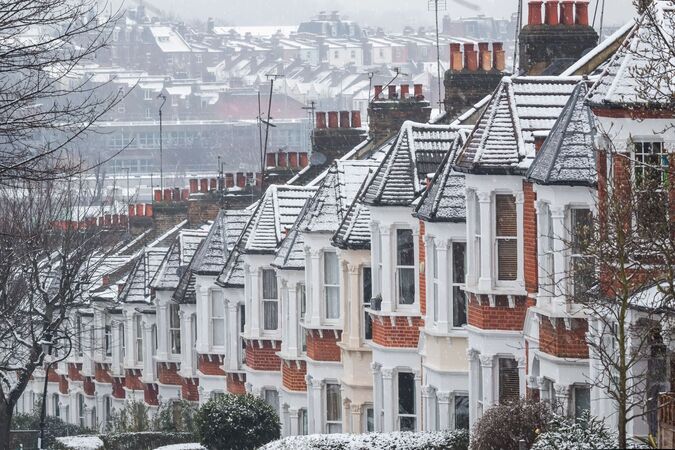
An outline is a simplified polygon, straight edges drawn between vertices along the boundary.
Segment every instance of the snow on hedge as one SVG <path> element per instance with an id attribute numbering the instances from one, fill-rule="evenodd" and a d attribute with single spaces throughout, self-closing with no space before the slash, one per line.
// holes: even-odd
<path id="1" fill-rule="evenodd" d="M 428 432 L 421 433 L 405 432 L 361 434 L 359 435 L 343 434 L 295 436 L 285 438 L 266 445 L 260 450 L 364 450 L 368 449 L 379 450 L 388 450 L 392 449 L 405 450 L 431 450 L 435 449 L 464 450 L 468 448 L 468 431 L 459 431 L 437 432 L 432 433 Z"/>
<path id="2" fill-rule="evenodd" d="M 104 445 L 101 439 L 97 436 L 89 436 L 83 435 L 81 436 L 75 436 L 61 437 L 57 438 L 57 442 L 63 447 L 70 450 L 99 450 L 103 449 Z"/>
<path id="3" fill-rule="evenodd" d="M 197 443 L 186 443 L 182 444 L 175 444 L 159 447 L 154 450 L 207 450 L 201 444 Z"/>

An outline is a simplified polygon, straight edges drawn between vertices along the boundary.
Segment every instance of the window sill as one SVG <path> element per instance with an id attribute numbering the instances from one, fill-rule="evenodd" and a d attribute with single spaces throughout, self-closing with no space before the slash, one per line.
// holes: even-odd
<path id="1" fill-rule="evenodd" d="M 446 330 L 441 330 L 431 327 L 433 328 L 425 328 L 423 329 L 426 334 L 430 336 L 437 337 L 447 337 L 466 338 L 468 337 L 468 333 L 465 328 L 450 328 Z"/>
<path id="2" fill-rule="evenodd" d="M 370 314 L 377 316 L 382 316 L 389 317 L 387 316 L 400 317 L 422 317 L 422 314 L 417 310 L 410 309 L 393 311 L 387 311 L 375 310 L 371 308 L 364 308 L 364 311 Z"/>

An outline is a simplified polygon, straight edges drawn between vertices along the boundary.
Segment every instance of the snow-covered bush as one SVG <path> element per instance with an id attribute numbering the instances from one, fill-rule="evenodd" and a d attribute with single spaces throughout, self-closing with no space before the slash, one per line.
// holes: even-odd
<path id="1" fill-rule="evenodd" d="M 103 450 L 103 441 L 97 436 L 82 435 L 80 436 L 57 437 L 55 441 L 49 448 L 56 450 Z"/>
<path id="2" fill-rule="evenodd" d="M 154 450 L 207 450 L 201 444 L 197 443 L 188 443 L 184 444 L 176 444 L 164 446 L 160 447 Z"/>
<path id="3" fill-rule="evenodd" d="M 120 433 L 114 433 L 101 436 L 105 450 L 154 450 L 155 448 L 172 444 L 190 443 L 195 441 L 195 435 L 191 433 L 165 432 L 158 432 Z"/>
<path id="4" fill-rule="evenodd" d="M 261 450 L 388 450 L 392 449 L 401 450 L 464 450 L 468 449 L 469 435 L 467 430 L 458 430 L 457 431 L 435 432 L 424 432 L 420 433 L 408 432 L 358 434 L 340 434 L 297 436 L 288 437 L 264 446 Z"/>
<path id="5" fill-rule="evenodd" d="M 472 433 L 471 450 L 491 450 L 495 449 L 506 450 L 519 450 L 519 440 L 524 440 L 528 449 L 533 444 L 539 433 L 548 430 L 549 424 L 554 416 L 550 404 L 542 402 L 536 402 L 525 400 L 521 400 L 513 402 L 494 406 L 488 409 L 473 427 Z"/>
<path id="6" fill-rule="evenodd" d="M 260 398 L 250 395 L 232 395 L 228 394 L 211 399 L 201 407 L 196 416 L 196 422 L 200 442 L 209 449 L 216 450 L 223 450 L 234 449 L 239 450 L 254 449 L 280 437 L 280 424 L 278 416 L 275 410 Z"/>
<path id="7" fill-rule="evenodd" d="M 93 432 L 86 428 L 79 427 L 78 425 L 67 423 L 59 418 L 52 416 L 45 416 L 45 422 L 44 445 L 48 448 L 53 445 L 58 437 L 92 434 Z M 16 414 L 12 419 L 12 430 L 40 430 L 40 425 L 39 404 L 32 414 Z"/>
<path id="8" fill-rule="evenodd" d="M 587 414 L 579 420 L 558 416 L 554 417 L 549 426 L 548 431 L 541 433 L 530 450 L 592 450 L 599 449 L 618 448 L 618 442 L 616 434 L 608 430 L 605 424 L 602 420 L 592 417 Z M 647 446 L 633 441 L 629 447 L 633 449 L 650 448 Z"/>

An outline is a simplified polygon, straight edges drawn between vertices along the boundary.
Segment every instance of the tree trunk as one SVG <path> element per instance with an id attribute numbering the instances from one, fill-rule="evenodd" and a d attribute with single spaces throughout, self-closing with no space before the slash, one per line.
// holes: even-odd
<path id="1" fill-rule="evenodd" d="M 10 437 L 11 421 L 13 413 L 13 408 L 9 408 L 5 403 L 0 406 L 0 450 L 11 450 L 10 443 Z"/>

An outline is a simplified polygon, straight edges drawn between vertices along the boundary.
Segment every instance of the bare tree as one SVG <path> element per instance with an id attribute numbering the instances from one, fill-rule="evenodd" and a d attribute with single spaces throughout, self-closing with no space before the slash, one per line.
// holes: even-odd
<path id="1" fill-rule="evenodd" d="M 113 232 L 84 226 L 83 218 L 94 211 L 90 201 L 91 196 L 77 180 L 61 181 L 24 182 L 21 187 L 0 188 L 0 449 L 9 449 L 10 424 L 16 405 L 32 377 L 40 372 L 48 361 L 50 351 L 55 347 L 67 353 L 80 337 L 74 334 L 75 326 L 70 320 L 77 308 L 86 304 L 88 290 L 99 283 L 106 254 L 116 240 Z"/>
<path id="2" fill-rule="evenodd" d="M 93 124 L 123 98 L 123 93 L 101 89 L 103 85 L 91 83 L 91 76 L 86 75 L 86 65 L 93 62 L 97 53 L 103 51 L 113 31 L 117 15 L 105 16 L 99 12 L 96 0 L 1 0 L 0 5 L 0 182 L 16 179 L 40 180 L 66 176 L 87 169 L 72 152 L 73 145 L 84 137 Z"/>

